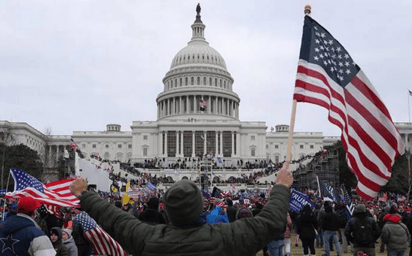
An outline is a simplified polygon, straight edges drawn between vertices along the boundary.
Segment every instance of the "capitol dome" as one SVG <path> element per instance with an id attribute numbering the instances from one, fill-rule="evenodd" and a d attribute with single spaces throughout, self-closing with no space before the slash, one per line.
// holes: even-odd
<path id="1" fill-rule="evenodd" d="M 214 48 L 210 47 L 208 42 L 204 40 L 191 40 L 185 48 L 179 51 L 173 59 L 170 69 L 184 65 L 200 64 L 213 65 L 218 66 L 226 70 L 226 64 L 223 58 Z"/>
<path id="2" fill-rule="evenodd" d="M 187 46 L 180 50 L 173 59 L 169 70 L 163 79 L 164 88 L 163 92 L 159 94 L 156 100 L 158 107 L 158 119 L 168 118 L 177 119 L 186 116 L 197 118 L 200 114 L 205 119 L 231 119 L 238 120 L 239 115 L 238 110 L 240 98 L 232 89 L 234 81 L 227 69 L 225 61 L 218 51 L 211 47 L 204 37 L 205 26 L 202 21 L 199 8 L 195 22 L 191 25 L 192 31 L 192 37 Z"/>

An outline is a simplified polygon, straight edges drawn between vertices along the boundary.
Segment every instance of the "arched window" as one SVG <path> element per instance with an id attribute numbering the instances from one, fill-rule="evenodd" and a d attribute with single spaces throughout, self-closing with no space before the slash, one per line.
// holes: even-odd
<path id="1" fill-rule="evenodd" d="M 180 86 L 182 86 L 182 78 L 180 78 Z"/>
<path id="2" fill-rule="evenodd" d="M 206 78 L 205 76 L 203 80 L 205 80 L 203 82 L 205 86 L 206 84 Z"/>
<path id="3" fill-rule="evenodd" d="M 197 85 L 200 85 L 200 77 L 197 77 Z"/>
<path id="4" fill-rule="evenodd" d="M 212 78 L 209 78 L 209 85 L 212 86 Z"/>
<path id="5" fill-rule="evenodd" d="M 188 77 L 186 77 L 185 80 L 185 85 L 188 85 Z"/>
<path id="6" fill-rule="evenodd" d="M 194 85 L 194 77 L 191 77 L 191 85 Z"/>
<path id="7" fill-rule="evenodd" d="M 222 87 L 222 79 L 220 79 L 220 87 Z"/>
<path id="8" fill-rule="evenodd" d="M 216 77 L 215 79 L 215 86 L 217 87 L 218 84 L 217 79 Z"/>

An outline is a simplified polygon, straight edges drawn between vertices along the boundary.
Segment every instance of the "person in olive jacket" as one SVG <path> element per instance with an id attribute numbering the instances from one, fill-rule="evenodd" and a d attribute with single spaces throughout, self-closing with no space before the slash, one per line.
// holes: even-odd
<path id="1" fill-rule="evenodd" d="M 241 219 L 231 223 L 222 223 L 211 225 L 207 224 L 200 216 L 203 211 L 203 200 L 199 189 L 197 185 L 187 180 L 178 181 L 167 190 L 164 196 L 165 207 L 170 223 L 166 224 L 152 225 L 144 223 L 130 215 L 113 206 L 93 192 L 87 191 L 87 182 L 81 178 L 74 181 L 70 188 L 74 195 L 80 198 L 82 207 L 93 219 L 127 251 L 135 256 L 140 255 L 193 255 L 197 256 L 210 255 L 251 255 L 258 252 L 268 243 L 280 237 L 286 223 L 286 215 L 289 207 L 290 193 L 289 188 L 294 180 L 286 163 L 277 176 L 277 180 L 271 191 L 269 201 L 258 216 Z"/>
<path id="2" fill-rule="evenodd" d="M 298 218 L 298 225 L 297 223 L 299 238 L 301 239 L 305 256 L 309 254 L 309 250 L 310 248 L 310 253 L 312 255 L 316 255 L 314 244 L 315 239 L 317 235 L 315 230 L 317 230 L 318 229 L 317 220 L 315 215 L 310 206 L 311 205 L 305 205 L 301 212 L 300 216 Z"/>

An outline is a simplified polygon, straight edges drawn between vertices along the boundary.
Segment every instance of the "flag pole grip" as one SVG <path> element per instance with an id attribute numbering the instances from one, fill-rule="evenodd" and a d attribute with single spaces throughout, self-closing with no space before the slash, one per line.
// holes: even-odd
<path id="1" fill-rule="evenodd" d="M 293 100 L 292 108 L 291 121 L 290 119 L 289 135 L 288 144 L 286 156 L 286 162 L 290 162 L 291 158 L 291 152 L 292 148 L 293 136 L 295 120 L 296 112 L 297 100 Z"/>

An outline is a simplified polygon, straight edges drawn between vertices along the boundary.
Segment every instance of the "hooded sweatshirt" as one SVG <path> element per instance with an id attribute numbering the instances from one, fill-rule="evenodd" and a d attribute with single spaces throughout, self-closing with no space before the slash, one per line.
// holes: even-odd
<path id="1" fill-rule="evenodd" d="M 386 222 L 382 230 L 382 241 L 387 244 L 388 252 L 402 252 L 406 251 L 409 245 L 410 241 L 410 235 L 408 229 L 405 224 L 401 223 L 401 216 L 397 214 L 386 214 L 383 219 Z"/>
<path id="2" fill-rule="evenodd" d="M 57 241 L 53 243 L 52 241 L 52 243 L 54 248 L 56 252 L 56 256 L 70 256 L 68 249 L 63 245 L 62 238 L 62 232 L 60 228 L 56 227 L 55 227 L 50 230 L 51 235 L 52 233 L 55 234 L 59 237 L 58 238 Z"/>

